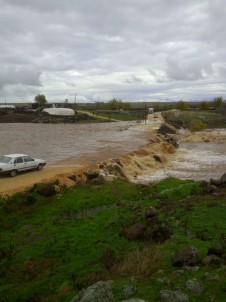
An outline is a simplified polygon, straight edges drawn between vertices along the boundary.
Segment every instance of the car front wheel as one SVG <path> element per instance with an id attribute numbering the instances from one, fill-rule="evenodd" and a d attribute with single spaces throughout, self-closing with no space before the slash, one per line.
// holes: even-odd
<path id="1" fill-rule="evenodd" d="M 11 177 L 15 177 L 17 174 L 17 170 L 11 170 L 9 174 Z"/>
<path id="2" fill-rule="evenodd" d="M 37 170 L 40 171 L 43 169 L 43 165 L 41 164 L 40 163 L 37 167 Z"/>

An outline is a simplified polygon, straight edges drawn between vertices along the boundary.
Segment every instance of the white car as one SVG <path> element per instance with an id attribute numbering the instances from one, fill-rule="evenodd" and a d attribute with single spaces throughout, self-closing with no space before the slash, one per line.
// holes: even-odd
<path id="1" fill-rule="evenodd" d="M 46 165 L 46 161 L 41 159 L 36 159 L 24 154 L 10 154 L 6 155 L 0 156 L 0 173 L 3 174 L 8 174 L 12 177 L 17 176 L 15 175 L 19 172 L 36 169 L 39 171 L 42 170 L 45 165 Z"/>

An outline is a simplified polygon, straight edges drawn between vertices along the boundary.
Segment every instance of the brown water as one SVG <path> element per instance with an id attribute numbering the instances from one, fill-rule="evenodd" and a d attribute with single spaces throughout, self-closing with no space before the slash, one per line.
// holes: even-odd
<path id="1" fill-rule="evenodd" d="M 222 174 L 226 173 L 226 156 L 225 152 L 226 148 L 226 144 L 208 144 L 208 150 L 205 143 L 183 143 L 180 147 L 175 154 L 169 155 L 169 164 L 161 169 L 158 170 L 153 173 L 144 173 L 138 176 L 134 182 L 143 183 L 147 183 L 164 179 L 169 177 L 173 177 L 183 179 L 206 180 L 210 180 L 210 178 L 219 178 Z"/>
<path id="2" fill-rule="evenodd" d="M 44 158 L 49 164 L 59 166 L 66 163 L 69 166 L 76 163 L 79 165 L 89 162 L 107 159 L 112 157 L 121 156 L 127 153 L 138 149 L 148 143 L 150 137 L 150 133 L 144 130 L 129 128 L 134 123 L 128 122 L 121 122 L 117 123 L 103 123 L 81 124 L 25 124 L 21 123 L 15 124 L 1 124 L 0 131 L 0 154 L 21 153 L 28 154 L 37 158 Z"/>
<path id="3" fill-rule="evenodd" d="M 210 180 L 210 178 L 218 178 L 226 172 L 226 129 L 207 129 L 201 132 L 197 132 L 194 137 L 200 137 L 200 140 L 188 141 L 182 139 L 181 143 L 179 139 L 179 147 L 175 153 L 168 156 L 168 164 L 152 173 L 148 171 L 138 176 L 135 180 L 135 182 L 147 183 L 160 180 L 168 177 L 172 177 L 184 179 L 205 180 Z M 210 141 L 201 139 L 201 137 L 211 138 Z"/>
<path id="4" fill-rule="evenodd" d="M 1 124 L 0 131 L 0 154 L 19 153 L 29 154 L 33 156 L 45 159 L 48 164 L 46 170 L 50 167 L 82 167 L 98 163 L 113 157 L 121 157 L 128 153 L 139 149 L 143 146 L 148 144 L 152 136 L 151 132 L 140 128 L 133 128 L 134 123 L 128 122 L 122 122 L 118 123 L 76 124 L 71 125 L 67 124 L 53 125 L 55 124 Z M 226 172 L 226 140 L 219 143 L 215 142 L 181 142 L 175 154 L 168 155 L 168 163 L 160 168 L 156 170 L 146 167 L 134 181 L 144 183 L 159 180 L 171 176 L 186 179 L 204 179 L 217 178 Z"/>

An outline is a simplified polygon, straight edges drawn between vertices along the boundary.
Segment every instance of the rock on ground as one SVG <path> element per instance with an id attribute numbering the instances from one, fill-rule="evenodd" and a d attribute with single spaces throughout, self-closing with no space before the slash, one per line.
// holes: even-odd
<path id="1" fill-rule="evenodd" d="M 189 266 L 196 266 L 200 261 L 200 256 L 199 252 L 195 247 L 191 246 L 188 247 L 175 253 L 172 258 L 172 264 L 175 266 L 181 267 L 186 265 Z"/>
<path id="2" fill-rule="evenodd" d="M 178 290 L 174 291 L 165 290 L 161 290 L 160 293 L 161 300 L 165 301 L 166 302 L 188 302 L 189 300 L 187 294 L 183 293 L 183 292 Z"/>
<path id="3" fill-rule="evenodd" d="M 201 282 L 198 281 L 194 279 L 195 280 L 188 280 L 186 283 L 186 288 L 191 291 L 191 292 L 195 294 L 200 295 L 203 293 L 204 289 L 204 288 Z"/>
<path id="4" fill-rule="evenodd" d="M 113 302 L 115 301 L 111 287 L 111 281 L 106 281 L 108 282 L 102 281 L 98 281 L 98 282 L 92 285 L 86 289 L 84 290 L 78 295 L 71 300 L 71 302 Z"/>

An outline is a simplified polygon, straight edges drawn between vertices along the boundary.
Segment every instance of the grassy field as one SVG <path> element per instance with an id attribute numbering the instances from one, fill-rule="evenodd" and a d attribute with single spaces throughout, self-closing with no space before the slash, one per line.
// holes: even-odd
<path id="1" fill-rule="evenodd" d="M 194 131 L 199 130 L 206 128 L 226 128 L 226 116 L 219 113 L 216 113 L 212 111 L 202 111 L 198 110 L 192 111 L 161 111 L 162 115 L 166 121 L 174 125 L 186 128 L 192 129 L 194 126 Z M 85 111 L 81 111 L 77 113 L 82 114 L 86 112 L 92 115 L 99 119 L 103 118 L 102 121 L 112 120 L 125 121 L 133 121 L 133 120 L 137 121 L 144 120 L 144 112 L 140 111 L 130 112 L 130 114 L 121 113 L 117 112 L 110 112 L 112 113 L 102 112 L 97 113 L 94 111 L 89 110 Z M 197 126 L 198 130 L 194 125 Z"/>
<path id="2" fill-rule="evenodd" d="M 144 113 L 142 112 L 137 111 L 131 112 L 129 114 L 117 112 L 98 112 L 90 110 L 85 110 L 87 111 L 79 111 L 82 112 L 87 112 L 91 114 L 92 116 L 94 113 L 94 116 L 100 119 L 103 117 L 103 118 L 107 120 L 111 120 L 126 121 L 132 121 L 137 120 L 139 121 L 144 119 Z"/>
<path id="3" fill-rule="evenodd" d="M 197 123 L 201 121 L 203 124 L 205 129 L 206 128 L 225 128 L 226 126 L 226 115 L 224 115 L 210 111 L 202 111 L 196 110 L 198 111 L 168 111 L 162 112 L 163 117 L 170 123 L 176 125 L 181 126 L 185 128 L 190 128 L 192 122 L 196 122 Z"/>
<path id="4" fill-rule="evenodd" d="M 83 288 L 99 280 L 114 280 L 114 294 L 117 301 L 123 300 L 122 291 L 122 286 L 131 282 L 131 277 L 135 277 L 138 291 L 135 296 L 148 301 L 158 301 L 160 288 L 170 289 L 177 287 L 184 289 L 186 280 L 194 278 L 203 282 L 205 290 L 201 297 L 187 292 L 191 301 L 208 302 L 212 296 L 217 301 L 225 301 L 225 267 L 203 266 L 197 271 L 188 271 L 181 275 L 177 274 L 177 268 L 173 267 L 171 261 L 172 253 L 179 249 L 193 244 L 204 257 L 209 247 L 219 243 L 225 244 L 226 232 L 226 202 L 225 191 L 221 191 L 217 194 L 201 194 L 200 184 L 190 180 L 186 181 L 174 179 L 167 179 L 155 185 L 146 186 L 131 184 L 123 180 L 118 179 L 113 182 L 100 185 L 92 185 L 84 184 L 68 190 L 63 189 L 52 197 L 43 197 L 37 189 L 22 193 L 18 193 L 11 197 L 1 198 L 0 209 L 0 302 L 13 301 L 68 301 Z M 156 207 L 159 220 L 169 228 L 171 236 L 168 240 L 159 243 L 137 237 L 135 241 L 124 235 L 125 231 L 135 224 L 145 224 L 145 211 L 148 206 Z M 219 276 L 217 281 L 209 281 L 204 278 L 206 272 Z M 170 281 L 163 285 L 158 281 L 163 276 Z"/>
<path id="5" fill-rule="evenodd" d="M 100 113 L 100 115 L 105 117 L 107 118 L 114 119 L 122 121 L 128 121 L 139 120 L 140 122 L 141 118 L 143 120 L 144 118 L 142 114 L 138 112 L 134 112 L 133 114 L 133 112 L 129 114 L 121 113 L 113 113 L 109 114 L 105 113 Z"/>

